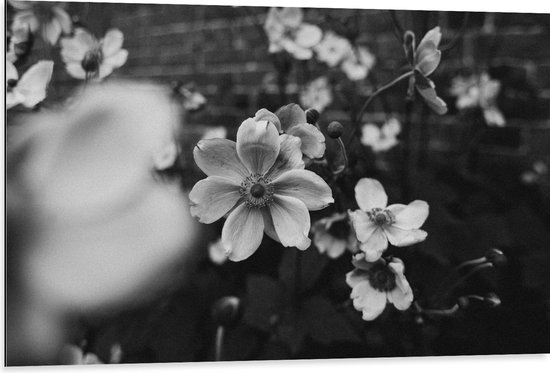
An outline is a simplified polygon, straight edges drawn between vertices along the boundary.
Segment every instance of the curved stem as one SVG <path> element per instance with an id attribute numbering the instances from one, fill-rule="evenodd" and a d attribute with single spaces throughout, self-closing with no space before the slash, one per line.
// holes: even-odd
<path id="1" fill-rule="evenodd" d="M 339 174 L 341 174 L 348 166 L 348 158 L 346 153 L 346 149 L 341 137 L 340 137 L 336 139 L 336 140 L 340 148 L 341 153 L 344 161 L 344 166 L 342 169 L 338 170 L 335 172 L 332 173 L 336 175 Z"/>
<path id="2" fill-rule="evenodd" d="M 216 331 L 215 346 L 215 361 L 222 361 L 223 344 L 225 329 L 222 325 L 218 326 L 218 327 Z"/>

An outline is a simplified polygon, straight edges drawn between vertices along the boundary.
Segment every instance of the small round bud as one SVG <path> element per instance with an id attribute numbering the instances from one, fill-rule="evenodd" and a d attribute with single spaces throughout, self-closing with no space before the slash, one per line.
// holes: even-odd
<path id="1" fill-rule="evenodd" d="M 342 136 L 343 132 L 344 129 L 342 124 L 336 121 L 332 121 L 329 125 L 327 129 L 328 135 L 332 138 L 336 139 Z"/>
<path id="2" fill-rule="evenodd" d="M 465 296 L 461 297 L 460 296 L 457 300 L 457 303 L 460 308 L 463 309 L 467 308 L 470 304 L 470 301 L 468 297 L 463 297 Z"/>
<path id="3" fill-rule="evenodd" d="M 317 110 L 310 108 L 311 109 L 307 109 L 305 113 L 306 115 L 306 119 L 307 123 L 312 124 L 316 124 L 320 117 L 320 113 Z"/>
<path id="4" fill-rule="evenodd" d="M 216 324 L 225 327 L 235 325 L 239 321 L 241 314 L 241 302 L 239 298 L 232 296 L 225 296 L 215 302 L 214 306 L 212 308 L 212 318 Z"/>
<path id="5" fill-rule="evenodd" d="M 495 248 L 491 248 L 485 256 L 488 261 L 493 264 L 494 267 L 499 268 L 505 266 L 507 263 L 507 259 L 503 252 L 500 250 Z"/>
<path id="6" fill-rule="evenodd" d="M 484 298 L 484 304 L 485 304 L 490 307 L 496 307 L 500 305 L 501 303 L 501 301 L 499 297 L 494 293 L 488 293 Z"/>

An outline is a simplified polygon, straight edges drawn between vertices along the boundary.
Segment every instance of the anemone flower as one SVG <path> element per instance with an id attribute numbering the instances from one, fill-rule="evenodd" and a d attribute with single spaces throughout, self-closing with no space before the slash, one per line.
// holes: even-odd
<path id="1" fill-rule="evenodd" d="M 351 43 L 346 38 L 342 37 L 331 31 L 327 31 L 324 35 L 320 43 L 315 47 L 315 51 L 319 60 L 326 63 L 330 67 L 335 67 L 347 57 L 352 51 Z"/>
<path id="2" fill-rule="evenodd" d="M 321 112 L 328 106 L 332 103 L 333 97 L 332 90 L 328 78 L 324 76 L 322 76 L 315 79 L 306 85 L 305 89 L 301 92 L 300 99 L 303 106 L 307 108 L 311 108 Z"/>
<path id="3" fill-rule="evenodd" d="M 43 39 L 52 45 L 55 45 L 62 33 L 69 34 L 72 27 L 72 22 L 70 17 L 64 9 L 67 4 L 59 3 L 51 3 L 40 1 L 25 1 L 9 0 L 9 3 L 13 6 L 16 11 L 13 22 L 12 28 L 16 28 L 22 26 L 30 28 L 31 32 L 36 33 L 39 29 Z"/>
<path id="4" fill-rule="evenodd" d="M 310 228 L 310 218 L 308 210 L 321 210 L 333 201 L 331 190 L 324 180 L 314 173 L 304 169 L 299 138 L 284 134 L 280 136 L 276 126 L 271 122 L 264 120 L 257 121 L 253 118 L 249 118 L 240 125 L 235 142 L 227 139 L 217 139 L 201 140 L 194 149 L 194 161 L 208 177 L 196 183 L 189 195 L 191 206 L 191 214 L 202 223 L 210 224 L 229 214 L 222 230 L 222 244 L 229 259 L 233 261 L 240 261 L 246 259 L 256 251 L 262 242 L 263 232 L 286 247 L 294 246 L 301 250 L 307 249 L 312 244 L 308 236 Z"/>
<path id="5" fill-rule="evenodd" d="M 348 55 L 344 59 L 341 65 L 342 70 L 350 80 L 357 81 L 365 79 L 370 71 L 373 67 L 376 61 L 375 57 L 366 47 L 360 46 L 355 49 L 352 49 Z"/>
<path id="6" fill-rule="evenodd" d="M 53 61 L 40 61 L 33 65 L 24 73 L 20 79 L 16 68 L 10 61 L 6 61 L 6 110 L 21 104 L 29 109 L 35 106 L 46 98 L 46 90 L 52 75 L 53 69 Z"/>
<path id="7" fill-rule="evenodd" d="M 388 198 L 381 183 L 375 179 L 363 178 L 356 184 L 355 191 L 356 200 L 361 210 L 348 211 L 358 239 L 361 243 L 360 248 L 365 254 L 365 259 L 371 263 L 379 259 L 388 246 L 388 241 L 393 245 L 398 247 L 409 246 L 425 240 L 428 232 L 419 229 L 428 217 L 429 207 L 425 201 L 415 200 L 408 205 L 398 204 L 387 206 Z"/>
<path id="8" fill-rule="evenodd" d="M 314 223 L 312 227 L 313 237 L 313 242 L 321 254 L 326 253 L 330 258 L 334 259 L 339 257 L 347 250 L 355 253 L 358 243 L 346 213 L 336 213 L 328 217 L 321 219 Z"/>
<path id="9" fill-rule="evenodd" d="M 427 77 L 435 71 L 439 64 L 441 59 L 441 52 L 438 48 L 442 37 L 439 26 L 429 30 L 415 49 L 415 36 L 413 32 L 407 31 L 404 37 L 404 48 L 407 59 L 414 73 L 410 78 L 409 87 L 409 95 L 412 95 L 415 87 L 426 103 L 432 110 L 441 115 L 447 113 L 447 104 L 440 98 L 437 95 L 434 82 Z"/>
<path id="10" fill-rule="evenodd" d="M 303 22 L 303 11 L 299 8 L 286 7 L 279 9 L 274 7 L 269 10 L 264 27 L 269 40 L 269 53 L 276 53 L 285 50 L 296 59 L 303 60 L 310 59 L 313 55 L 312 48 L 319 43 L 322 37 L 322 32 L 319 27 Z"/>
<path id="11" fill-rule="evenodd" d="M 387 303 L 393 304 L 396 309 L 403 311 L 409 308 L 414 298 L 412 290 L 404 274 L 404 265 L 402 261 L 395 257 L 388 261 L 381 259 L 374 263 L 365 261 L 365 255 L 361 253 L 355 256 L 352 262 L 356 269 L 346 274 L 346 282 L 352 289 L 350 297 L 353 301 L 355 309 L 362 312 L 362 318 L 366 321 L 370 321 L 375 319 L 383 312 L 386 307 Z"/>
<path id="12" fill-rule="evenodd" d="M 305 111 L 297 104 L 291 103 L 278 109 L 275 114 L 265 109 L 261 109 L 255 113 L 255 119 L 258 121 L 268 121 L 274 125 L 279 133 L 285 133 L 297 137 L 301 140 L 301 151 L 307 158 L 320 158 L 324 155 L 326 148 L 325 141 L 325 137 L 317 127 L 307 122 Z"/>
<path id="13" fill-rule="evenodd" d="M 123 39 L 123 35 L 121 31 L 114 29 L 107 31 L 104 38 L 98 41 L 96 38 L 83 28 L 77 28 L 72 37 L 61 39 L 61 55 L 69 75 L 77 79 L 89 80 L 92 79 L 100 80 L 111 74 L 113 70 L 122 66 L 126 62 L 128 55 L 127 50 L 122 49 Z"/>

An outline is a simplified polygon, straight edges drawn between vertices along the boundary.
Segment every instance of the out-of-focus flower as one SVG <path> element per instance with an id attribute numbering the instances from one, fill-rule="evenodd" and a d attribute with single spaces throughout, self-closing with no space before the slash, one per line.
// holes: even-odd
<path id="1" fill-rule="evenodd" d="M 208 244 L 208 252 L 210 260 L 215 264 L 220 265 L 226 262 L 227 260 L 226 250 L 225 250 L 220 236 L 220 238 L 219 239 L 215 241 Z"/>
<path id="2" fill-rule="evenodd" d="M 352 262 L 356 269 L 346 274 L 346 282 L 352 289 L 350 297 L 353 301 L 355 309 L 362 312 L 362 318 L 366 321 L 370 321 L 376 319 L 384 310 L 388 302 L 393 304 L 395 308 L 401 311 L 407 310 L 412 303 L 414 296 L 411 288 L 404 274 L 404 264 L 399 258 L 393 258 L 387 263 L 383 258 L 374 263 L 365 261 L 365 255 L 361 253 L 355 256 Z"/>
<path id="3" fill-rule="evenodd" d="M 307 108 L 311 108 L 316 110 L 321 113 L 325 108 L 331 104 L 333 99 L 332 90 L 327 77 L 321 76 L 308 83 L 304 90 L 302 91 L 300 96 L 300 100 L 303 106 Z"/>
<path id="4" fill-rule="evenodd" d="M 325 137 L 317 127 L 307 122 L 305 111 L 297 104 L 292 103 L 279 108 L 275 114 L 265 109 L 260 109 L 255 115 L 255 120 L 260 121 L 267 121 L 274 124 L 279 133 L 285 133 L 292 136 L 298 137 L 301 141 L 301 151 L 307 158 L 321 158 L 324 154 L 326 148 L 325 141 Z"/>
<path id="5" fill-rule="evenodd" d="M 460 76 L 455 77 L 452 82 L 450 93 L 457 97 L 456 106 L 459 109 L 465 109 L 478 107 L 482 109 L 486 123 L 490 126 L 504 127 L 506 121 L 501 111 L 499 110 L 496 102 L 501 86 L 500 82 L 496 80 L 492 80 L 486 72 L 479 75 L 473 75 L 467 78 Z"/>
<path id="6" fill-rule="evenodd" d="M 351 44 L 348 39 L 342 37 L 331 31 L 326 31 L 320 43 L 315 47 L 315 51 L 319 60 L 326 63 L 329 67 L 335 67 L 353 52 Z"/>
<path id="7" fill-rule="evenodd" d="M 301 60 L 305 60 L 310 59 L 313 55 L 312 48 L 319 43 L 322 37 L 322 32 L 320 28 L 314 25 L 303 22 L 303 13 L 301 8 L 291 8 L 293 7 L 277 8 L 274 7 L 269 10 L 264 27 L 269 40 L 269 53 L 276 53 L 285 50 L 295 58 Z"/>
<path id="8" fill-rule="evenodd" d="M 381 183 L 375 179 L 361 178 L 355 188 L 355 194 L 360 210 L 348 211 L 358 239 L 361 243 L 360 248 L 365 254 L 365 259 L 370 262 L 377 261 L 388 246 L 388 240 L 392 245 L 400 247 L 413 245 L 426 239 L 428 233 L 420 229 L 429 215 L 429 206 L 425 201 L 415 200 L 408 205 L 398 204 L 387 206 L 388 198 Z"/>
<path id="9" fill-rule="evenodd" d="M 204 131 L 201 140 L 212 139 L 220 138 L 223 139 L 227 138 L 227 128 L 223 126 L 218 126 L 214 127 L 207 127 Z"/>
<path id="10" fill-rule="evenodd" d="M 534 162 L 530 170 L 528 170 L 522 173 L 521 178 L 522 182 L 527 185 L 539 183 L 542 179 L 548 175 L 549 171 L 548 165 L 542 160 L 537 160 L 539 161 Z"/>
<path id="11" fill-rule="evenodd" d="M 53 69 L 53 61 L 40 61 L 33 65 L 24 73 L 20 79 L 16 68 L 10 61 L 6 61 L 6 109 L 9 109 L 20 104 L 28 108 L 32 108 L 46 98 L 46 90 L 52 75 Z"/>
<path id="12" fill-rule="evenodd" d="M 333 202 L 332 193 L 325 181 L 313 172 L 305 170 L 300 149 L 300 138 L 284 134 L 280 136 L 277 128 L 271 121 L 249 118 L 240 125 L 237 134 L 236 143 L 226 139 L 201 140 L 194 149 L 194 161 L 208 177 L 196 183 L 189 195 L 191 202 L 191 214 L 196 217 L 203 223 L 210 224 L 229 214 L 222 230 L 222 244 L 230 261 L 240 261 L 246 259 L 256 251 L 261 243 L 264 232 L 273 239 L 282 243 L 284 247 L 295 246 L 301 250 L 307 249 L 311 242 L 308 236 L 310 228 L 310 218 L 308 210 L 320 210 Z"/>
<path id="13" fill-rule="evenodd" d="M 24 61 L 29 54 L 32 48 L 34 42 L 34 38 L 28 24 L 21 24 L 13 26 L 10 32 L 8 50 L 6 54 L 6 60 L 13 63 L 17 61 Z"/>
<path id="14" fill-rule="evenodd" d="M 39 29 L 43 39 L 52 45 L 55 45 L 62 33 L 67 34 L 71 33 L 72 22 L 70 17 L 64 9 L 67 4 L 59 3 L 54 3 L 39 1 L 26 1 L 8 0 L 11 5 L 16 9 L 16 13 L 14 17 L 12 28 L 14 30 L 20 27 L 29 28 L 32 33 L 36 33 Z"/>
<path id="15" fill-rule="evenodd" d="M 66 67 L 67 72 L 74 78 L 86 80 L 95 79 L 100 80 L 111 74 L 113 70 L 122 66 L 126 62 L 128 55 L 128 51 L 122 48 L 123 40 L 123 36 L 122 32 L 116 29 L 111 29 L 106 33 L 104 38 L 98 41 L 96 38 L 83 28 L 77 28 L 72 37 L 61 39 L 61 55 Z"/>
<path id="16" fill-rule="evenodd" d="M 82 348 L 75 345 L 69 344 L 71 345 L 65 345 L 62 350 L 60 356 L 60 363 L 63 365 L 82 365 L 105 364 L 99 358 L 96 354 L 89 352 L 85 353 Z M 115 344 L 111 347 L 109 363 L 112 364 L 117 364 L 121 362 L 122 352 L 120 344 Z"/>
<path id="17" fill-rule="evenodd" d="M 398 144 L 397 136 L 401 131 L 401 125 L 397 118 L 390 118 L 383 124 L 381 128 L 375 124 L 369 123 L 363 125 L 362 132 L 361 143 L 366 146 L 370 147 L 375 153 L 386 151 Z"/>
<path id="18" fill-rule="evenodd" d="M 362 80 L 366 78 L 369 72 L 373 67 L 376 61 L 375 57 L 366 47 L 361 46 L 352 49 L 344 59 L 341 65 L 341 68 L 350 80 L 355 81 Z"/>
<path id="19" fill-rule="evenodd" d="M 447 113 L 447 104 L 440 98 L 437 95 L 434 82 L 427 77 L 435 71 L 441 60 L 441 52 L 438 48 L 442 37 L 439 26 L 428 31 L 415 49 L 415 34 L 411 31 L 407 31 L 404 36 L 404 48 L 407 59 L 414 73 L 410 79 L 408 95 L 412 95 L 415 87 L 419 93 L 430 108 L 437 113 L 441 115 Z"/>
<path id="20" fill-rule="evenodd" d="M 329 257 L 334 259 L 339 257 L 344 253 L 346 249 L 352 252 L 355 252 L 358 244 L 355 234 L 353 231 L 347 215 L 346 213 L 336 213 L 328 217 L 321 219 L 314 223 L 312 227 L 313 237 L 313 242 L 321 254 L 326 253 Z"/>
<path id="21" fill-rule="evenodd" d="M 184 109 L 191 111 L 196 111 L 200 109 L 205 105 L 207 101 L 205 97 L 201 93 L 197 91 L 192 91 L 186 88 L 182 88 L 182 92 L 184 100 L 183 105 Z"/>

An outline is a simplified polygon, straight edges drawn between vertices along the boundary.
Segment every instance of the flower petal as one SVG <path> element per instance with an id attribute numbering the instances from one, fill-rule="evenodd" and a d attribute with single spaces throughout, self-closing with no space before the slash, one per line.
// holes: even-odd
<path id="1" fill-rule="evenodd" d="M 62 32 L 67 34 L 70 33 L 72 26 L 72 22 L 71 18 L 67 12 L 62 8 L 58 6 L 54 6 L 51 10 L 55 16 L 55 18 L 59 23 L 62 30 Z"/>
<path id="2" fill-rule="evenodd" d="M 280 134 L 280 132 L 282 132 L 280 120 L 279 119 L 275 114 L 264 108 L 258 110 L 253 118 L 257 121 L 267 121 L 273 123 L 276 127 Z"/>
<path id="3" fill-rule="evenodd" d="M 7 61 L 5 66 L 6 72 L 6 81 L 13 80 L 18 80 L 18 74 L 17 70 L 11 61 Z"/>
<path id="4" fill-rule="evenodd" d="M 253 118 L 249 118 L 242 123 L 239 128 L 237 134 L 236 149 L 240 159 L 250 172 L 256 174 L 265 174 L 274 164 L 280 150 L 280 145 L 279 134 L 276 128 L 272 123 L 266 121 L 256 122 Z"/>
<path id="5" fill-rule="evenodd" d="M 388 207 L 388 211 L 389 210 L 393 212 L 395 217 L 395 226 L 403 229 L 415 229 L 419 228 L 423 225 L 427 218 L 429 214 L 429 205 L 425 201 L 419 200 L 415 200 L 403 208 L 402 205 L 397 205 L 396 204 L 397 208 L 393 208 L 394 205 Z"/>
<path id="6" fill-rule="evenodd" d="M 262 214 L 264 221 L 264 231 L 269 237 L 275 241 L 280 242 L 280 240 L 274 226 L 272 217 L 270 212 L 266 209 L 262 209 Z"/>
<path id="7" fill-rule="evenodd" d="M 314 172 L 307 170 L 291 170 L 282 174 L 280 177 L 273 181 L 274 189 L 274 193 L 279 196 L 286 196 L 296 198 L 300 200 L 306 205 L 307 209 L 313 211 L 322 209 L 334 202 L 332 195 L 332 191 L 325 181 Z"/>
<path id="8" fill-rule="evenodd" d="M 367 212 L 375 208 L 380 208 L 384 209 L 387 205 L 388 198 L 382 185 L 378 180 L 369 178 L 363 178 L 358 181 L 355 187 L 355 194 L 356 200 L 359 206 L 363 211 Z"/>
<path id="9" fill-rule="evenodd" d="M 326 148 L 324 135 L 320 132 L 318 128 L 313 125 L 306 123 L 303 123 L 292 126 L 287 132 L 290 135 L 300 138 L 301 142 L 301 152 L 305 155 L 310 158 L 320 158 L 324 155 Z"/>
<path id="10" fill-rule="evenodd" d="M 411 246 L 412 245 L 421 242 L 425 240 L 427 236 L 427 232 L 423 230 L 417 229 L 412 229 L 408 230 L 404 229 L 394 226 L 385 226 L 384 230 L 389 241 L 393 245 L 399 247 Z"/>
<path id="11" fill-rule="evenodd" d="M 284 196 L 275 195 L 273 203 L 269 207 L 273 221 L 274 226 L 281 243 L 286 247 L 294 246 L 301 250 L 307 249 L 310 245 L 312 241 L 307 237 L 310 230 L 310 217 L 307 209 L 304 203 L 296 198 Z"/>
<path id="12" fill-rule="evenodd" d="M 122 49 L 110 56 L 105 58 L 103 61 L 102 65 L 106 65 L 112 68 L 112 69 L 120 67 L 126 63 L 128 56 L 128 51 L 124 49 Z"/>
<path id="13" fill-rule="evenodd" d="M 432 43 L 433 43 L 436 48 L 438 48 L 442 37 L 441 31 L 439 26 L 437 26 L 432 29 L 428 31 L 420 42 L 417 48 L 417 55 L 421 53 L 425 49 L 427 44 Z"/>
<path id="14" fill-rule="evenodd" d="M 359 283 L 364 281 L 368 281 L 368 272 L 363 270 L 354 269 L 346 274 L 346 283 L 352 288 L 353 288 L 359 284 Z"/>
<path id="15" fill-rule="evenodd" d="M 378 260 L 381 256 L 383 252 L 387 249 L 388 245 L 388 240 L 382 228 L 378 227 L 377 228 L 368 239 L 368 240 L 360 245 L 360 250 L 365 253 L 365 260 L 368 262 L 373 262 Z"/>
<path id="16" fill-rule="evenodd" d="M 440 62 L 441 58 L 441 51 L 437 50 L 433 43 L 428 43 L 427 48 L 422 51 L 424 52 L 417 55 L 417 62 L 415 68 L 421 72 L 426 76 L 428 76 L 433 73 L 438 66 Z"/>
<path id="17" fill-rule="evenodd" d="M 65 63 L 76 63 L 80 64 L 83 59 L 84 59 L 85 55 L 88 50 L 88 46 L 82 43 L 76 38 L 72 37 L 73 38 L 62 38 L 60 42 L 61 46 L 61 57 Z"/>
<path id="18" fill-rule="evenodd" d="M 300 46 L 304 48 L 312 48 L 320 42 L 322 38 L 322 32 L 320 28 L 314 25 L 308 24 L 302 24 L 296 32 L 295 37 L 295 42 Z"/>
<path id="19" fill-rule="evenodd" d="M 282 23 L 287 27 L 291 28 L 295 28 L 299 26 L 302 22 L 303 18 L 303 12 L 301 8 L 293 7 L 284 7 L 283 9 L 277 10 L 277 15 Z"/>
<path id="20" fill-rule="evenodd" d="M 268 172 L 266 176 L 272 180 L 276 179 L 285 172 L 296 169 L 304 169 L 305 166 L 303 160 L 302 153 L 300 149 L 301 145 L 301 140 L 294 136 L 284 134 L 279 136 L 280 142 L 280 151 L 272 168 Z"/>
<path id="21" fill-rule="evenodd" d="M 414 296 L 411 288 L 404 274 L 404 266 L 402 261 L 397 258 L 393 258 L 392 261 L 388 265 L 395 274 L 396 286 L 392 291 L 388 293 L 387 297 L 389 302 L 393 304 L 399 310 L 405 310 L 409 308 L 412 303 Z"/>
<path id="22" fill-rule="evenodd" d="M 28 108 L 32 108 L 33 107 L 46 98 L 46 92 L 47 86 L 51 78 L 53 71 L 53 61 L 39 61 L 28 69 L 23 75 L 17 84 L 16 89 L 24 98 L 23 105 Z"/>
<path id="23" fill-rule="evenodd" d="M 387 301 L 387 297 L 384 292 L 380 292 L 373 288 L 368 281 L 362 281 L 355 286 L 352 291 L 350 296 L 353 300 L 353 304 L 356 310 L 362 311 L 363 316 L 362 316 L 365 321 L 371 321 L 378 317 L 385 309 Z"/>
<path id="24" fill-rule="evenodd" d="M 86 73 L 84 69 L 82 67 L 80 63 L 70 63 L 66 65 L 66 69 L 69 75 L 74 78 L 84 80 L 86 77 Z"/>
<path id="25" fill-rule="evenodd" d="M 250 174 L 240 160 L 237 154 L 235 142 L 227 139 L 206 139 L 198 142 L 193 152 L 194 159 L 198 167 L 208 176 L 218 176 L 227 178 L 239 184 Z"/>
<path id="26" fill-rule="evenodd" d="M 433 84 L 432 87 L 421 88 L 417 85 L 416 87 L 418 91 L 423 98 L 427 105 L 434 111 L 438 114 L 441 115 L 445 114 L 448 111 L 446 103 L 439 97 L 438 97 Z"/>
<path id="27" fill-rule="evenodd" d="M 101 42 L 101 47 L 104 57 L 107 58 L 118 52 L 122 47 L 124 37 L 121 31 L 117 29 L 110 29 L 105 35 L 105 36 Z"/>
<path id="28" fill-rule="evenodd" d="M 42 25 L 42 35 L 44 39 L 52 45 L 52 46 L 56 44 L 60 36 L 62 31 L 61 24 L 55 19 L 52 20 Z"/>
<path id="29" fill-rule="evenodd" d="M 368 216 L 364 211 L 360 210 L 353 211 L 348 211 L 353 227 L 356 233 L 357 239 L 361 242 L 366 242 L 378 227 Z"/>
<path id="30" fill-rule="evenodd" d="M 260 209 L 247 207 L 246 204 L 241 204 L 231 212 L 222 229 L 222 244 L 227 252 L 228 258 L 232 261 L 241 261 L 247 259 L 257 250 L 261 243 L 264 231 L 264 221 L 262 217 L 262 213 Z"/>
<path id="31" fill-rule="evenodd" d="M 228 179 L 216 176 L 211 176 L 198 182 L 194 186 L 189 195 L 191 215 L 199 219 L 201 223 L 209 224 L 216 221 L 222 217 L 236 205 L 240 198 L 239 185 L 233 181 Z"/>
<path id="32" fill-rule="evenodd" d="M 292 103 L 282 107 L 277 110 L 275 114 L 279 118 L 281 125 L 283 131 L 288 131 L 289 128 L 297 124 L 307 123 L 306 115 L 304 110 L 298 105 L 294 103 Z"/>
<path id="33" fill-rule="evenodd" d="M 92 49 L 97 46 L 97 41 L 94 36 L 87 31 L 83 28 L 77 28 L 74 32 L 74 39 L 88 50 Z"/>

